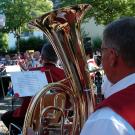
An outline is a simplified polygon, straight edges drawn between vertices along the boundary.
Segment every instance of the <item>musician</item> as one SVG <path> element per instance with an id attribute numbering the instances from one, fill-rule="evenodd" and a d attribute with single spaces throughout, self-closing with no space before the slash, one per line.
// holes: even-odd
<path id="1" fill-rule="evenodd" d="M 48 82 L 48 83 L 55 82 L 56 82 L 65 78 L 65 75 L 63 70 L 57 67 L 56 66 L 57 61 L 58 59 L 56 54 L 53 48 L 50 44 L 46 44 L 48 45 L 44 45 L 41 52 L 41 56 L 43 67 L 41 67 L 30 69 L 33 70 L 42 70 L 40 71 L 45 72 Z M 3 121 L 7 128 L 9 128 L 10 123 L 13 123 L 20 127 L 23 127 L 23 124 L 25 116 L 27 109 L 28 106 L 31 99 L 31 97 L 25 97 L 21 107 L 20 107 L 15 110 L 7 112 L 1 116 L 1 120 Z"/>
<path id="2" fill-rule="evenodd" d="M 135 18 L 133 17 L 124 17 L 109 24 L 104 31 L 103 36 L 103 42 L 101 47 L 102 53 L 102 64 L 106 75 L 109 81 L 113 84 L 110 88 L 109 92 L 106 99 L 99 104 L 96 108 L 94 113 L 89 117 L 83 128 L 81 132 L 81 135 L 134 135 L 135 133 Z"/>

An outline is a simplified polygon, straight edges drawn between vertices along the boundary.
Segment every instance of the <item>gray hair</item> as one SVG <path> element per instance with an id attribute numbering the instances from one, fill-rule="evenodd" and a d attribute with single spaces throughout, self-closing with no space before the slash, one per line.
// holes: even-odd
<path id="1" fill-rule="evenodd" d="M 124 17 L 109 24 L 105 29 L 103 35 L 103 41 L 107 47 L 114 48 L 121 56 L 124 59 L 128 66 L 133 67 L 135 67 L 135 18 L 133 17 Z"/>

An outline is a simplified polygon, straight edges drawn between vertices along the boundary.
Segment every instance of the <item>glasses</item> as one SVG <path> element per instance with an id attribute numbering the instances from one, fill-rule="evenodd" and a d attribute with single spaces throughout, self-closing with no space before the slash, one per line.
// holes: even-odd
<path id="1" fill-rule="evenodd" d="M 105 50 L 110 49 L 106 47 L 102 47 L 100 50 L 101 52 L 101 56 L 102 54 Z"/>
<path id="2" fill-rule="evenodd" d="M 114 49 L 115 50 L 117 57 L 118 55 L 118 50 L 113 48 L 106 47 L 102 47 L 101 50 L 101 56 L 103 52 L 108 49 Z"/>
<path id="3" fill-rule="evenodd" d="M 104 48 L 101 48 L 101 52 L 103 52 L 105 50 L 110 49 L 106 47 L 102 47 Z"/>

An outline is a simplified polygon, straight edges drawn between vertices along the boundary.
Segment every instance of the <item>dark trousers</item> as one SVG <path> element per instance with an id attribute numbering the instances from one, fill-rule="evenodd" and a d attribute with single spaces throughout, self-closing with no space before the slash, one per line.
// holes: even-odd
<path id="1" fill-rule="evenodd" d="M 11 123 L 12 123 L 19 127 L 20 128 L 24 127 L 23 126 L 24 120 L 24 118 L 18 117 L 13 117 L 13 111 L 9 111 L 5 113 L 1 116 L 1 119 L 8 129 L 9 129 L 10 122 Z"/>

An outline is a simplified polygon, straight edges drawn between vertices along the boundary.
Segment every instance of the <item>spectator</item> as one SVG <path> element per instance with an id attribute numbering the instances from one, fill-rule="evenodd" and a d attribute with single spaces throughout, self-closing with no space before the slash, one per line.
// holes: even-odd
<path id="1" fill-rule="evenodd" d="M 7 66 L 8 65 L 12 65 L 12 61 L 11 60 L 10 55 L 6 54 L 8 55 L 5 55 L 5 65 Z"/>
<path id="2" fill-rule="evenodd" d="M 7 92 L 7 96 L 13 96 L 14 94 L 13 87 L 11 82 L 9 82 L 8 91 Z"/>
<path id="3" fill-rule="evenodd" d="M 93 51 L 91 47 L 85 47 L 86 58 L 87 60 L 89 72 L 90 71 L 97 69 L 98 67 L 93 57 Z"/>
<path id="4" fill-rule="evenodd" d="M 41 65 L 40 58 L 41 60 L 40 56 L 40 52 L 39 51 L 35 51 L 33 57 L 33 67 L 41 67 Z"/>

